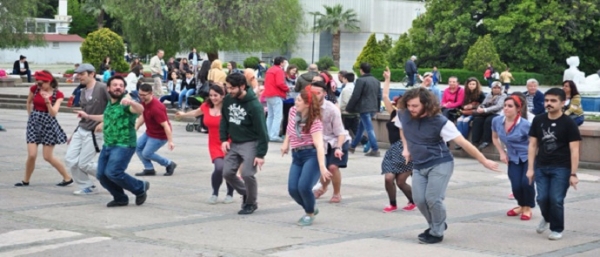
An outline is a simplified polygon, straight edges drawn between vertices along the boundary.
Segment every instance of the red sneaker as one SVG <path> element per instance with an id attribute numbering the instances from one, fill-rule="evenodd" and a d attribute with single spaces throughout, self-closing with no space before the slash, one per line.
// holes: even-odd
<path id="1" fill-rule="evenodd" d="M 509 193 L 508 199 L 511 200 L 515 200 L 514 195 L 512 192 L 510 195 Z"/>
<path id="2" fill-rule="evenodd" d="M 408 205 L 402 208 L 402 210 L 407 211 L 413 211 L 417 206 L 414 204 L 413 203 L 409 203 Z"/>
<path id="3" fill-rule="evenodd" d="M 388 213 L 396 211 L 399 208 L 396 206 L 395 206 L 390 205 L 386 206 L 383 210 L 384 213 Z"/>

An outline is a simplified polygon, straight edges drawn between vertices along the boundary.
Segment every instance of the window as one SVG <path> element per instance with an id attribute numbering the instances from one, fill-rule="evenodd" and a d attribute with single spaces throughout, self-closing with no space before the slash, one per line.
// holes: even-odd
<path id="1" fill-rule="evenodd" d="M 52 48 L 59 48 L 60 45 L 59 42 L 52 42 Z"/>
<path id="2" fill-rule="evenodd" d="M 27 22 L 26 25 L 26 32 L 30 33 L 34 33 L 35 31 L 35 23 L 33 22 Z"/>
<path id="3" fill-rule="evenodd" d="M 56 23 L 49 23 L 47 29 L 47 33 L 56 33 Z"/>
<path id="4" fill-rule="evenodd" d="M 46 23 L 36 23 L 35 25 L 35 29 L 36 33 L 45 33 L 46 31 Z"/>

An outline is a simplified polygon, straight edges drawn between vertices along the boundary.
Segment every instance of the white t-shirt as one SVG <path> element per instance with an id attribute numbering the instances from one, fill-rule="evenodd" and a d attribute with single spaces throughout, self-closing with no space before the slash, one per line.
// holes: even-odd
<path id="1" fill-rule="evenodd" d="M 19 62 L 20 68 L 21 69 L 25 69 L 25 65 L 24 62 Z"/>
<path id="2" fill-rule="evenodd" d="M 458 130 L 455 124 L 449 121 L 442 127 L 442 130 L 440 131 L 440 135 L 443 139 L 446 143 L 447 142 L 451 141 L 463 135 Z M 394 123 L 396 127 L 402 129 L 402 125 L 400 119 L 396 119 Z"/>

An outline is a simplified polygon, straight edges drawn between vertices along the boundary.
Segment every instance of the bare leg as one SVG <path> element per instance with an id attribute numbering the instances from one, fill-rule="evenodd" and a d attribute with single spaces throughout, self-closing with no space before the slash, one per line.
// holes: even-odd
<path id="1" fill-rule="evenodd" d="M 335 195 L 339 195 L 341 190 L 341 186 L 342 178 L 340 170 L 338 166 L 334 165 L 330 165 L 328 168 L 332 175 L 333 193 Z"/>
<path id="2" fill-rule="evenodd" d="M 35 168 L 35 163 L 37 155 L 37 144 L 33 143 L 29 143 L 30 144 L 27 144 L 28 157 L 27 155 L 26 167 L 25 176 L 23 182 L 29 183 L 30 179 Z"/>
<path id="3" fill-rule="evenodd" d="M 44 160 L 51 164 L 54 168 L 58 170 L 59 173 L 63 176 L 63 180 L 66 181 L 70 181 L 71 177 L 67 171 L 63 163 L 57 159 L 53 156 L 54 145 L 44 145 L 43 148 L 43 154 Z"/>

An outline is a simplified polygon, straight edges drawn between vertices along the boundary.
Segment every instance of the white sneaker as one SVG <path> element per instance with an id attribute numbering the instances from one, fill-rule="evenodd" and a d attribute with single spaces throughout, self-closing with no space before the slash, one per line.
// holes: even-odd
<path id="1" fill-rule="evenodd" d="M 553 231 L 549 234 L 548 239 L 551 240 L 558 240 L 562 238 L 562 233 L 560 232 L 555 232 Z"/>
<path id="2" fill-rule="evenodd" d="M 73 194 L 78 195 L 89 195 L 98 194 L 98 191 L 95 186 L 91 186 L 80 190 L 74 191 Z"/>
<path id="3" fill-rule="evenodd" d="M 218 200 L 218 197 L 216 195 L 212 195 L 209 199 L 208 202 L 210 204 L 216 204 Z"/>
<path id="4" fill-rule="evenodd" d="M 549 225 L 548 221 L 547 223 L 542 217 L 542 219 L 539 224 L 536 230 L 537 233 L 540 234 L 544 232 L 544 231 L 548 229 Z"/>
<path id="5" fill-rule="evenodd" d="M 229 204 L 234 202 L 234 200 L 232 196 L 227 195 L 223 201 L 224 204 Z"/>

